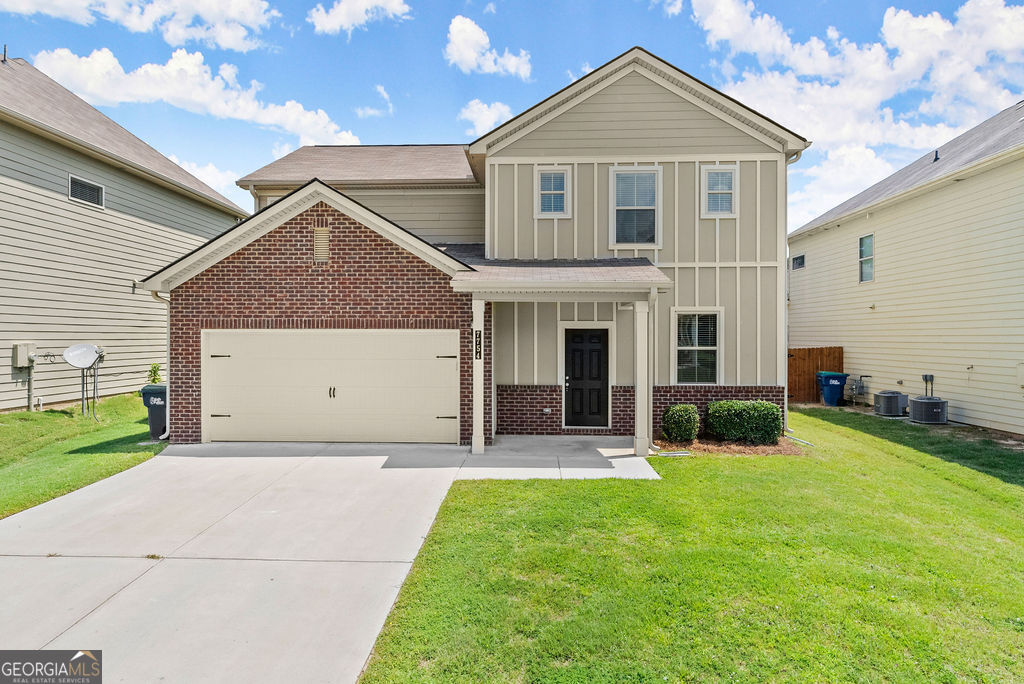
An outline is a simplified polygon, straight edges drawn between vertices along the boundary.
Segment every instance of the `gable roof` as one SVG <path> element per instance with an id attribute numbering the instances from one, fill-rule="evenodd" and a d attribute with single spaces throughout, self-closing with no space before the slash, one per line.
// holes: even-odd
<path id="1" fill-rule="evenodd" d="M 435 144 L 431 145 L 319 145 L 302 147 L 238 180 L 236 184 L 246 189 L 253 185 L 291 185 L 303 183 L 316 176 L 331 184 L 433 184 L 478 185 L 462 144 Z"/>
<path id="2" fill-rule="evenodd" d="M 322 201 L 450 275 L 474 269 L 318 179 L 314 178 L 295 190 L 192 251 L 145 278 L 140 284 L 142 288 L 158 292 L 171 290 Z"/>
<path id="3" fill-rule="evenodd" d="M 215 207 L 237 217 L 245 217 L 248 213 L 90 105 L 38 70 L 23 59 L 12 58 L 0 62 L 0 118 L 59 142 L 184 195 Z"/>
<path id="4" fill-rule="evenodd" d="M 844 219 L 852 214 L 865 211 L 882 203 L 925 188 L 931 184 L 953 177 L 990 162 L 997 162 L 1005 156 L 1019 152 L 1024 153 L 1024 100 L 1006 109 L 899 170 L 809 222 L 792 233 L 790 239 Z"/>
<path id="5" fill-rule="evenodd" d="M 640 47 L 635 46 L 472 142 L 467 150 L 471 154 L 486 154 L 496 146 L 504 146 L 565 110 L 575 100 L 588 97 L 605 82 L 635 71 L 642 71 L 644 75 L 662 83 L 711 113 L 772 141 L 787 153 L 802 151 L 812 144 L 805 138 Z"/>

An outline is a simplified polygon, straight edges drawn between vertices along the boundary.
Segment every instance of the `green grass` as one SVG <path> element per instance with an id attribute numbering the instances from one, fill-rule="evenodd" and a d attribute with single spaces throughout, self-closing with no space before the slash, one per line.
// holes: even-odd
<path id="1" fill-rule="evenodd" d="M 146 460 L 162 450 L 165 443 L 140 447 L 139 442 L 149 440 L 145 409 L 140 398 L 134 395 L 125 395 L 102 400 L 97 407 L 98 423 L 90 417 L 81 416 L 79 407 L 60 410 L 0 414 L 0 517 L 5 517 L 119 472 Z"/>
<path id="2" fill-rule="evenodd" d="M 363 681 L 546 681 L 553 682 L 774 681 L 1024 681 L 1024 457 L 989 443 L 960 441 L 922 428 L 842 411 L 810 410 L 791 415 L 795 434 L 818 445 L 802 456 L 652 458 L 663 481 L 595 481 L 455 482 L 379 638 Z"/>

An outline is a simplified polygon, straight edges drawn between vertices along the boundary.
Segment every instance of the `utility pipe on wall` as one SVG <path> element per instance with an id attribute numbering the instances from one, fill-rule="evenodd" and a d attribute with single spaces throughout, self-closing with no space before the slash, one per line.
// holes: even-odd
<path id="1" fill-rule="evenodd" d="M 166 328 L 166 358 L 165 365 L 166 383 L 167 389 L 165 401 L 165 428 L 164 432 L 158 439 L 163 440 L 169 438 L 170 424 L 170 361 L 171 357 L 170 342 L 170 302 L 169 298 L 162 297 L 155 291 L 151 291 L 151 296 L 156 300 L 165 304 L 167 313 Z"/>

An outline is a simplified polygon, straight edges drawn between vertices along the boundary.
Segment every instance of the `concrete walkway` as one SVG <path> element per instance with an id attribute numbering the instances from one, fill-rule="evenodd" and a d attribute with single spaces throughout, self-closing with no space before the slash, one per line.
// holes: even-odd
<path id="1" fill-rule="evenodd" d="M 0 581 L 6 590 L 0 613 L 0 644 L 9 649 L 102 649 L 106 682 L 355 681 L 448 489 L 456 478 L 499 477 L 657 477 L 648 464 L 604 440 L 581 447 L 548 438 L 519 438 L 499 444 L 482 457 L 469 456 L 464 448 L 440 445 L 219 444 L 169 447 L 160 456 L 117 475 L 0 521 Z"/>

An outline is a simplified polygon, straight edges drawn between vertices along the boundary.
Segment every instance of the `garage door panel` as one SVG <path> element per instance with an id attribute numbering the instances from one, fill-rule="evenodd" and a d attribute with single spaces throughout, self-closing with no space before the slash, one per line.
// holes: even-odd
<path id="1" fill-rule="evenodd" d="M 244 330 L 204 332 L 203 384 L 204 388 L 204 440 L 280 441 L 359 441 L 458 442 L 459 434 L 457 417 L 460 405 L 459 389 L 458 330 Z"/>

